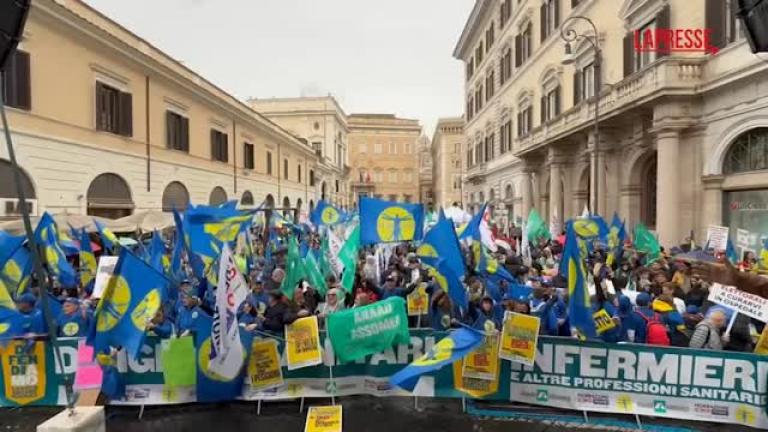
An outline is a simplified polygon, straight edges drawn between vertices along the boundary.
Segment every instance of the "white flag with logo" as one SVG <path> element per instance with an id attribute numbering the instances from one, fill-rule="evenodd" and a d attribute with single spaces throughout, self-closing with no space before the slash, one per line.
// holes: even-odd
<path id="1" fill-rule="evenodd" d="M 241 274 L 236 266 L 233 255 L 228 245 L 224 242 L 219 264 L 218 284 L 211 333 L 211 350 L 208 370 L 229 380 L 233 379 L 239 374 L 244 362 L 243 348 L 240 341 L 237 312 L 241 304 L 247 297 L 249 290 Z"/>
<path id="2" fill-rule="evenodd" d="M 343 246 L 343 244 L 341 240 L 332 230 L 328 230 L 328 241 L 329 255 L 325 257 L 328 261 L 334 274 L 338 277 L 341 275 L 344 269 L 344 265 L 339 258 L 339 254 Z"/>

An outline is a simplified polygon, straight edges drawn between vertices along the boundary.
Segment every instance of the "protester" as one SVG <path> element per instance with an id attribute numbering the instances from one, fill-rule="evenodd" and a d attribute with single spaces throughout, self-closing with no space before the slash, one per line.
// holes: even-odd
<path id="1" fill-rule="evenodd" d="M 64 301 L 61 314 L 57 318 L 56 322 L 58 330 L 58 335 L 64 337 L 82 337 L 88 335 L 88 330 L 91 320 L 86 308 L 82 307 L 79 300 L 73 297 L 69 297 Z"/>
<path id="2" fill-rule="evenodd" d="M 261 322 L 261 329 L 267 331 L 278 333 L 283 333 L 285 325 L 290 324 L 298 318 L 297 311 L 293 310 L 288 304 L 283 295 L 280 291 L 271 291 L 269 294 L 269 303 L 263 317 L 258 318 Z M 301 292 L 297 288 L 296 292 Z"/>
<path id="3" fill-rule="evenodd" d="M 199 306 L 199 299 L 188 291 L 183 291 L 179 293 L 181 301 L 182 307 L 178 312 L 176 324 L 176 328 L 179 335 L 182 336 L 188 335 L 195 331 L 195 322 L 200 315 L 200 314 L 204 313 Z"/>
<path id="4" fill-rule="evenodd" d="M 150 334 L 156 336 L 162 339 L 169 339 L 175 335 L 175 331 L 173 323 L 166 317 L 163 308 L 160 307 L 153 318 L 147 325 L 146 331 Z"/>
<path id="5" fill-rule="evenodd" d="M 721 310 L 715 310 L 708 317 L 696 325 L 695 330 L 690 340 L 690 348 L 700 348 L 716 350 L 723 350 L 723 339 L 720 335 L 720 330 L 724 328 L 726 324 L 726 316 Z"/>
<path id="6" fill-rule="evenodd" d="M 21 327 L 25 335 L 39 335 L 47 333 L 47 326 L 42 311 L 35 306 L 36 298 L 33 293 L 27 292 L 20 296 L 17 302 L 17 308 L 21 315 Z"/>

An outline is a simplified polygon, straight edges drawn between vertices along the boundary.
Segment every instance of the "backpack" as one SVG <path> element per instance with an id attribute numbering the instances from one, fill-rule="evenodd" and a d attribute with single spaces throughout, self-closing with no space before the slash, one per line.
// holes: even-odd
<path id="1" fill-rule="evenodd" d="M 650 345 L 670 346 L 671 344 L 666 326 L 660 322 L 660 316 L 655 312 L 653 319 L 648 318 L 642 313 L 638 313 L 646 322 L 646 343 Z"/>

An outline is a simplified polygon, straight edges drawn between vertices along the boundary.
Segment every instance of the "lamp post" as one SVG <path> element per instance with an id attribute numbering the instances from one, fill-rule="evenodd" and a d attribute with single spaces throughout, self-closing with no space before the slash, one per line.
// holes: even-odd
<path id="1" fill-rule="evenodd" d="M 593 83 L 595 103 L 594 114 L 594 147 L 592 151 L 590 174 L 591 183 L 595 186 L 590 188 L 590 203 L 591 211 L 595 212 L 599 212 L 598 200 L 600 195 L 598 191 L 602 186 L 597 174 L 599 169 L 597 157 L 600 136 L 599 132 L 599 117 L 600 75 L 602 56 L 598 39 L 598 31 L 596 25 L 590 18 L 579 15 L 567 18 L 562 24 L 560 33 L 561 39 L 565 40 L 565 55 L 562 61 L 564 65 L 573 64 L 574 58 L 571 43 L 580 39 L 584 39 L 588 41 L 592 47 L 595 53 L 593 65 Z M 567 27 L 570 21 L 581 20 L 585 21 L 592 27 L 593 33 L 592 35 L 577 32 L 573 28 Z"/>

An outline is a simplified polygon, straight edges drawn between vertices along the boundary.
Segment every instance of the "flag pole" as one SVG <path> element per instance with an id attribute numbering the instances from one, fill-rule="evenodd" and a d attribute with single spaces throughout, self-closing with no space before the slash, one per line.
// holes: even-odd
<path id="1" fill-rule="evenodd" d="M 44 270 L 42 265 L 40 252 L 36 243 L 29 213 L 26 203 L 26 197 L 22 184 L 21 169 L 17 162 L 11 136 L 5 108 L 5 101 L 0 93 L 0 113 L 9 157 L 13 170 L 14 179 L 26 235 L 29 249 L 32 251 L 33 270 L 39 285 L 41 303 L 48 330 L 48 335 L 53 347 L 54 357 L 62 368 L 64 364 L 55 328 L 55 323 L 48 300 L 48 286 Z M 63 378 L 68 409 L 73 412 L 75 402 L 74 398 L 72 377 L 65 375 Z M 6 78 L 6 72 L 0 70 L 1 77 Z"/>

